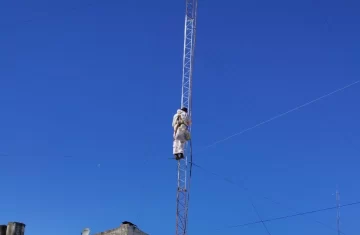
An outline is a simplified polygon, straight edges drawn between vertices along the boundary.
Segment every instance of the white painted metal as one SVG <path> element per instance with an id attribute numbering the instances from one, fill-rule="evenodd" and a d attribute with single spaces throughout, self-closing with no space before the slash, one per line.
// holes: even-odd
<path id="1" fill-rule="evenodd" d="M 82 234 L 80 235 L 89 235 L 90 233 L 90 229 L 89 228 L 85 228 L 82 232 Z"/>
<path id="2" fill-rule="evenodd" d="M 183 63 L 182 86 L 181 107 L 186 107 L 188 110 L 188 115 L 192 118 L 192 81 L 196 35 L 196 22 L 197 4 L 197 0 L 186 0 L 186 11 L 185 20 L 184 41 Z M 188 165 L 189 159 L 191 152 L 191 146 L 187 142 L 185 150 L 185 158 L 178 161 L 177 203 L 176 214 L 176 235 L 187 235 L 188 210 L 190 179 Z M 191 134 L 191 127 L 188 128 Z"/>

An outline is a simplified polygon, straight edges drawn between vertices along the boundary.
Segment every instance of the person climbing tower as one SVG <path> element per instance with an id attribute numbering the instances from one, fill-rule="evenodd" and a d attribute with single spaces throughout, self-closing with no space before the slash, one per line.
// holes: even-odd
<path id="1" fill-rule="evenodd" d="M 175 157 L 176 160 L 180 160 L 180 159 L 184 158 L 184 154 L 185 146 L 186 142 L 190 140 L 191 138 L 190 133 L 187 128 L 191 125 L 191 121 L 188 115 L 188 109 L 185 107 L 182 108 L 177 110 L 177 113 L 173 116 L 173 120 L 172 125 L 174 129 L 173 136 L 173 153 Z"/>

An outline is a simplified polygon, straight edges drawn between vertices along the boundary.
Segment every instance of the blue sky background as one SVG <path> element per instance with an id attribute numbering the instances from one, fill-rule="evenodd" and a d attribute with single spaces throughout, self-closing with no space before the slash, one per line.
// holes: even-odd
<path id="1" fill-rule="evenodd" d="M 84 227 L 90 227 L 93 233 L 116 227 L 124 220 L 132 221 L 145 231 L 153 235 L 175 234 L 176 165 L 172 158 L 171 118 L 180 104 L 184 11 L 184 1 L 147 0 L 117 1 L 78 0 L 72 1 L 19 0 L 0 2 L 0 170 L 0 224 L 18 220 L 27 224 L 26 235 L 53 234 L 79 234 Z M 360 73 L 360 2 L 333 0 L 271 1 L 199 0 L 197 45 L 193 89 L 193 127 L 194 161 L 206 169 L 245 184 L 250 190 L 254 203 L 263 219 L 292 214 L 291 207 L 297 211 L 306 211 L 336 205 L 334 193 L 338 183 L 343 204 L 360 200 L 359 180 L 360 124 L 360 83 L 292 113 L 210 148 L 205 148 L 214 142 L 358 80 Z M 189 217 L 189 234 L 249 234 L 267 234 L 261 224 L 240 228 L 224 229 L 229 226 L 258 220 L 246 192 L 200 169 L 194 168 Z M 336 210 L 267 223 L 270 232 L 275 235 L 336 234 L 333 230 L 319 224 L 315 220 L 336 228 Z M 343 233 L 359 234 L 360 205 L 341 209 Z M 281 203 L 276 204 L 262 197 L 269 197 Z"/>

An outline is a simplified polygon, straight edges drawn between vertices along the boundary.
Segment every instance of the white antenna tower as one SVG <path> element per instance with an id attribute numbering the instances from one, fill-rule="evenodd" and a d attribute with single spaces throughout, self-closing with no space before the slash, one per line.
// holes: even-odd
<path id="1" fill-rule="evenodd" d="M 185 28 L 184 33 L 184 40 L 183 63 L 182 86 L 181 107 L 186 107 L 188 110 L 188 114 L 191 119 L 192 111 L 192 81 L 194 57 L 196 29 L 197 0 L 186 0 Z M 192 161 L 191 157 L 192 153 L 191 147 L 191 143 L 187 142 L 183 159 L 178 160 L 177 173 L 178 171 L 177 188 L 177 196 L 176 219 L 176 235 L 187 235 L 188 210 L 189 194 L 191 175 L 191 167 Z M 188 169 L 188 160 L 191 160 L 190 169 Z M 189 132 L 192 132 L 189 127 Z"/>
<path id="2" fill-rule="evenodd" d="M 338 189 L 336 191 L 337 210 L 337 229 L 338 235 L 341 235 L 340 226 L 340 195 Z"/>

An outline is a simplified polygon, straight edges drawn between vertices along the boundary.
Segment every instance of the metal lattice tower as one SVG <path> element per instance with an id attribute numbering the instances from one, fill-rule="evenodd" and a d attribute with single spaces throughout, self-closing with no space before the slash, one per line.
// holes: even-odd
<path id="1" fill-rule="evenodd" d="M 182 88 L 181 107 L 186 107 L 188 110 L 188 114 L 191 119 L 192 111 L 192 81 L 194 58 L 196 31 L 197 0 L 186 0 L 185 30 L 184 35 L 183 69 L 182 80 Z M 178 161 L 177 199 L 176 218 L 176 235 L 187 235 L 188 208 L 191 170 L 188 166 L 188 159 L 191 155 L 191 145 L 187 142 L 185 149 L 185 157 Z M 190 134 L 191 132 L 190 126 L 189 128 Z"/>

